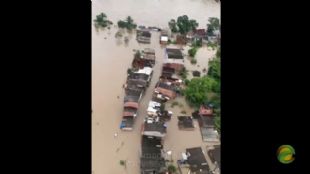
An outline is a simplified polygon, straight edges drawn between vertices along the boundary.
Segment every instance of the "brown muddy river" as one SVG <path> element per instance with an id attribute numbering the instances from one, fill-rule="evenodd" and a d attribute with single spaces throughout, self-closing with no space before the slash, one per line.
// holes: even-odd
<path id="1" fill-rule="evenodd" d="M 159 77 L 164 53 L 163 49 L 159 44 L 159 33 L 153 31 L 151 44 L 138 44 L 135 38 L 135 33 L 131 34 L 124 32 L 124 35 L 130 38 L 128 44 L 125 44 L 123 36 L 120 40 L 115 38 L 115 34 L 118 30 L 117 27 L 112 26 L 110 30 L 97 31 L 92 24 L 92 107 L 93 111 L 92 116 L 92 174 L 136 174 L 140 173 L 139 168 L 140 142 L 141 135 L 140 130 L 143 118 L 146 114 L 146 109 L 156 82 Z M 130 15 L 138 25 L 167 27 L 170 19 L 186 14 L 191 18 L 196 19 L 200 26 L 205 28 L 208 17 L 216 17 L 220 18 L 220 3 L 217 3 L 213 0 L 92 0 L 92 18 L 103 11 L 115 24 L 119 19 L 123 19 L 127 16 Z M 142 49 L 148 47 L 156 49 L 156 64 L 154 68 L 154 74 L 151 84 L 143 97 L 139 111 L 139 115 L 135 122 L 134 129 L 132 132 L 124 132 L 120 131 L 119 127 L 121 119 L 124 91 L 122 87 L 126 79 L 127 68 L 130 67 L 133 56 L 133 49 Z M 182 149 L 187 147 L 188 142 L 174 136 L 180 134 L 176 128 L 173 118 L 169 124 L 174 124 L 168 130 L 168 134 L 165 141 L 168 148 Z M 207 67 L 208 60 L 214 55 L 214 51 L 211 51 L 207 48 L 203 48 L 197 52 L 197 60 L 199 65 L 198 70 Z M 199 146 L 202 144 L 200 136 L 197 132 L 190 143 Z M 193 66 L 186 60 L 187 69 L 192 70 L 197 69 L 197 65 Z M 119 164 L 120 160 L 127 160 L 127 167 L 125 168 Z M 114 137 L 115 132 L 118 136 Z M 170 139 L 168 137 L 175 137 Z"/>

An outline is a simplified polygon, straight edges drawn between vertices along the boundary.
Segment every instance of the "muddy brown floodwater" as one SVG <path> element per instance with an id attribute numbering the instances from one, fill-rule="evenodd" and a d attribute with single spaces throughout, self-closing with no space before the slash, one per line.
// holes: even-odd
<path id="1" fill-rule="evenodd" d="M 159 77 L 163 59 L 164 50 L 159 44 L 159 33 L 153 31 L 151 44 L 138 44 L 135 38 L 135 33 L 129 34 L 125 32 L 123 34 L 129 38 L 128 44 L 124 42 L 124 36 L 120 39 L 115 39 L 115 34 L 119 29 L 113 25 L 110 30 L 97 31 L 92 24 L 92 120 L 92 174 L 139 174 L 139 169 L 140 143 L 141 135 L 140 128 L 145 115 L 148 102 L 151 98 L 152 92 Z M 127 16 L 130 15 L 138 25 L 166 27 L 169 20 L 185 14 L 199 22 L 199 26 L 205 27 L 207 22 L 208 17 L 220 17 L 220 3 L 217 3 L 213 0 L 92 0 L 92 18 L 103 11 L 115 24 L 119 19 L 123 19 Z M 139 110 L 139 115 L 135 122 L 134 129 L 132 132 L 124 132 L 120 131 L 119 127 L 121 119 L 124 93 L 122 86 L 126 79 L 127 70 L 130 66 L 133 58 L 133 49 L 142 49 L 147 47 L 154 48 L 156 52 L 156 64 L 154 68 L 154 74 L 152 81 L 143 98 Z M 200 136 L 197 132 L 189 133 L 193 138 L 189 145 L 182 143 L 182 147 L 174 147 L 175 145 L 170 143 L 181 141 L 176 138 L 179 134 L 174 122 L 170 122 L 171 126 L 168 127 L 168 134 L 166 138 L 168 148 L 177 148 L 178 153 L 181 149 L 192 144 L 198 146 L 202 145 Z M 213 56 L 215 51 L 209 51 L 206 47 L 197 52 L 197 60 L 200 68 L 207 67 L 207 60 Z M 127 160 L 127 168 L 120 165 L 120 160 Z M 189 70 L 196 68 L 187 63 Z M 169 137 L 175 137 L 170 140 Z"/>

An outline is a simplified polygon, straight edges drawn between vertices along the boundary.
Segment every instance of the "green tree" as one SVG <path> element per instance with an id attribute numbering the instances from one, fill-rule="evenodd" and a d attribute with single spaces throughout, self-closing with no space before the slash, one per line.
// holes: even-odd
<path id="1" fill-rule="evenodd" d="M 197 53 L 198 49 L 197 47 L 194 47 L 188 50 L 188 52 L 189 56 L 194 57 L 195 57 L 196 53 Z"/>
<path id="2" fill-rule="evenodd" d="M 195 78 L 191 79 L 191 80 L 184 91 L 184 94 L 187 101 L 193 106 L 199 107 L 202 104 L 208 101 L 208 94 L 211 93 L 219 93 L 220 91 L 219 85 L 220 87 L 219 81 L 207 76 L 203 76 L 205 77 Z"/>
<path id="3" fill-rule="evenodd" d="M 168 167 L 168 171 L 171 173 L 175 173 L 176 171 L 176 167 L 174 165 L 170 164 Z"/>
<path id="4" fill-rule="evenodd" d="M 172 32 L 177 33 L 175 32 L 180 32 L 181 34 L 185 34 L 190 31 L 195 30 L 198 26 L 199 25 L 196 20 L 192 19 L 189 19 L 187 15 L 183 15 L 178 17 L 177 20 L 173 19 L 172 19 L 168 22 L 169 28 L 170 28 Z"/>
<path id="5" fill-rule="evenodd" d="M 215 57 L 215 58 L 212 59 L 214 60 L 210 60 L 208 64 L 209 64 L 208 76 L 212 77 L 219 81 L 220 80 L 220 76 L 221 72 L 219 71 L 221 71 L 220 66 L 220 59 L 219 57 Z"/>
<path id="6" fill-rule="evenodd" d="M 177 25 L 175 19 L 171 19 L 168 24 L 169 26 L 169 27 L 173 33 L 174 33 L 178 32 Z"/>
<path id="7" fill-rule="evenodd" d="M 188 71 L 184 66 L 179 73 L 179 75 L 183 78 L 181 79 L 186 79 L 188 74 Z"/>
<path id="8" fill-rule="evenodd" d="M 131 16 L 129 16 L 124 20 L 119 20 L 118 23 L 118 27 L 121 28 L 125 28 L 129 30 L 135 29 L 137 26 L 134 22 L 134 21 Z"/>
<path id="9" fill-rule="evenodd" d="M 101 13 L 98 15 L 96 15 L 96 19 L 94 21 L 96 26 L 102 27 L 104 28 L 114 23 L 112 23 L 112 22 L 108 20 L 106 15 L 105 13 Z"/>
<path id="10" fill-rule="evenodd" d="M 220 23 L 219 19 L 214 17 L 210 17 L 208 20 L 209 23 L 207 25 L 207 34 L 210 35 L 214 35 L 214 31 L 217 30 L 221 29 L 220 28 Z"/>

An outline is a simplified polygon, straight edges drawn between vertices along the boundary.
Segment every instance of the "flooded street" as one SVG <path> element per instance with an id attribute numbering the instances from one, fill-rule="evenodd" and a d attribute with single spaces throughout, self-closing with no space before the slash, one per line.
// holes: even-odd
<path id="1" fill-rule="evenodd" d="M 112 26 L 110 30 L 99 31 L 99 33 L 92 24 L 92 131 L 92 168 L 93 174 L 139 174 L 139 164 L 141 132 L 140 131 L 142 122 L 145 115 L 148 102 L 151 98 L 152 92 L 161 72 L 164 50 L 159 44 L 159 33 L 152 32 L 152 40 L 151 44 L 138 44 L 135 38 L 135 33 L 130 34 L 124 33 L 129 39 L 128 45 L 124 43 L 124 36 L 120 39 L 115 39 L 115 34 L 119 28 Z M 160 26 L 167 27 L 169 19 L 185 14 L 199 22 L 199 26 L 205 27 L 207 22 L 208 17 L 220 17 L 220 5 L 213 0 L 92 0 L 92 18 L 103 11 L 115 24 L 120 19 L 124 19 L 126 16 L 130 15 L 138 25 L 155 26 Z M 139 110 L 139 115 L 135 121 L 134 130 L 131 132 L 123 132 L 119 129 L 123 107 L 124 90 L 121 86 L 125 83 L 127 72 L 127 68 L 129 68 L 133 59 L 134 49 L 142 49 L 147 47 L 155 49 L 156 53 L 156 63 L 154 69 L 154 73 L 151 84 L 148 88 L 141 102 Z M 197 52 L 197 60 L 202 69 L 207 66 L 208 58 L 212 57 L 213 53 L 206 48 L 203 48 Z M 179 136 L 176 123 L 171 121 L 168 126 L 167 144 L 170 144 L 169 138 Z M 194 133 L 193 140 L 189 143 L 201 142 L 200 134 Z M 127 160 L 127 168 L 120 165 L 120 160 Z M 185 59 L 185 63 L 189 65 L 189 70 L 191 70 L 189 61 Z M 113 135 L 117 133 L 116 137 Z"/>

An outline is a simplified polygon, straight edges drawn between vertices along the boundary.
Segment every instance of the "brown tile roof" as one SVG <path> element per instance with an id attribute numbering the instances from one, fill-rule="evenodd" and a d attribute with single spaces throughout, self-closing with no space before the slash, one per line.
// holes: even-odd
<path id="1" fill-rule="evenodd" d="M 166 89 L 159 87 L 158 87 L 154 89 L 156 90 L 154 91 L 157 91 L 162 94 L 169 97 L 170 99 L 174 99 L 176 97 L 176 93 L 174 91 Z"/>
<path id="2" fill-rule="evenodd" d="M 209 116 L 213 115 L 213 110 L 210 108 L 208 108 L 202 105 L 201 107 L 200 105 L 199 114 L 202 115 L 207 115 L 205 116 L 209 115 L 211 115 Z"/>
<path id="3" fill-rule="evenodd" d="M 125 102 L 124 105 L 124 107 L 130 107 L 138 109 L 138 103 L 136 102 Z"/>

